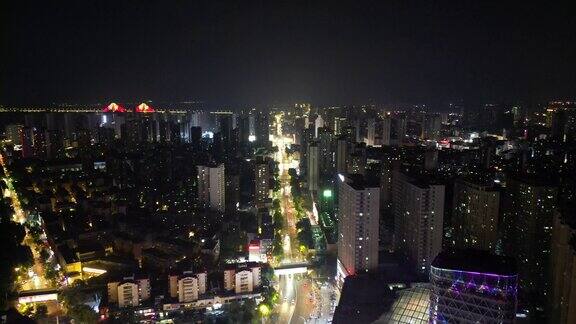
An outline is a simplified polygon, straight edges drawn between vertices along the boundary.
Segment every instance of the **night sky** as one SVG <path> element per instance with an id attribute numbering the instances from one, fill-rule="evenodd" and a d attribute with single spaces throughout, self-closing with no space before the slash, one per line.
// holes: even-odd
<path id="1" fill-rule="evenodd" d="M 425 103 L 439 107 L 451 101 L 475 102 L 500 101 L 546 101 L 550 99 L 574 99 L 576 95 L 576 15 L 567 5 L 543 1 L 534 7 L 530 1 L 372 1 L 236 1 L 21 1 L 3 0 L 0 6 L 1 17 L 0 105 L 41 104 L 59 102 L 81 103 L 148 100 L 161 101 L 203 100 L 212 105 L 262 105 L 308 101 L 319 105 L 411 103 Z"/>

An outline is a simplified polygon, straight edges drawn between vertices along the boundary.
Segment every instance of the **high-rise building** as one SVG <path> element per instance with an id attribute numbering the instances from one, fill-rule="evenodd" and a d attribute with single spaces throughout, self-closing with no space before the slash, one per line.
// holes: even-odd
<path id="1" fill-rule="evenodd" d="M 460 179 L 455 182 L 454 189 L 454 207 L 452 219 L 454 243 L 457 248 L 471 248 L 495 252 L 498 239 L 500 204 L 500 189 L 492 183 L 478 179 Z"/>
<path id="2" fill-rule="evenodd" d="M 416 271 L 422 274 L 428 273 L 432 261 L 440 252 L 442 247 L 445 186 L 427 178 L 413 178 L 399 171 L 394 171 L 392 179 L 393 196 L 393 208 L 395 232 L 395 245 L 397 250 Z"/>
<path id="3" fill-rule="evenodd" d="M 318 137 L 319 159 L 319 164 L 320 178 L 327 181 L 332 180 L 334 176 L 334 151 L 332 147 L 332 134 L 330 129 L 323 127 L 318 130 Z M 324 184 L 325 181 L 320 181 Z"/>
<path id="4" fill-rule="evenodd" d="M 437 169 L 438 165 L 438 150 L 435 148 L 430 148 L 426 150 L 424 154 L 424 169 L 427 170 L 432 171 Z"/>
<path id="5" fill-rule="evenodd" d="M 397 138 L 397 145 L 401 147 L 406 137 L 407 129 L 407 122 L 406 118 L 400 118 L 396 120 L 397 124 L 396 130 Z"/>
<path id="6" fill-rule="evenodd" d="M 33 148 L 33 132 L 32 128 L 28 127 L 24 127 L 21 129 L 20 136 L 20 141 L 22 146 L 21 151 L 22 149 L 22 157 L 24 158 L 28 158 L 33 157 L 34 153 Z"/>
<path id="7" fill-rule="evenodd" d="M 550 254 L 550 245 L 554 211 L 557 205 L 557 187 L 552 184 L 551 180 L 525 174 L 523 175 L 514 175 L 507 179 L 507 186 L 503 204 L 504 240 L 505 253 L 516 258 L 518 266 L 520 291 L 521 298 L 535 308 L 542 308 L 550 291 L 550 284 L 548 275 Z"/>
<path id="8" fill-rule="evenodd" d="M 307 157 L 307 164 L 308 186 L 309 191 L 315 191 L 319 190 L 319 182 L 320 178 L 319 169 L 319 148 L 317 142 L 313 142 L 308 144 Z"/>
<path id="9" fill-rule="evenodd" d="M 258 204 L 263 204 L 267 202 L 269 198 L 270 186 L 269 182 L 270 176 L 269 167 L 267 161 L 257 161 L 255 164 L 255 197 L 254 201 Z"/>
<path id="10" fill-rule="evenodd" d="M 424 116 L 424 122 L 422 127 L 422 131 L 421 138 L 424 139 L 430 139 L 435 140 L 439 138 L 442 121 L 440 114 L 428 114 Z"/>
<path id="11" fill-rule="evenodd" d="M 115 137 L 115 132 L 113 128 L 107 127 L 98 127 L 96 130 L 96 139 L 97 143 L 103 146 L 107 147 L 113 144 Z M 57 130 L 52 130 L 54 131 L 49 131 L 50 135 L 48 136 L 49 138 L 53 136 L 56 137 L 62 137 L 62 135 L 61 131 Z"/>
<path id="12" fill-rule="evenodd" d="M 392 144 L 392 138 L 391 140 L 392 134 L 392 119 L 390 118 L 384 118 L 382 124 L 383 133 L 382 138 L 382 145 L 384 146 L 388 146 Z"/>
<path id="13" fill-rule="evenodd" d="M 557 211 L 554 216 L 551 250 L 551 281 L 552 279 L 551 300 L 552 310 L 550 323 L 576 323 L 576 246 L 574 239 L 576 236 L 576 210 L 571 208 Z"/>
<path id="14" fill-rule="evenodd" d="M 133 150 L 137 149 L 138 145 L 141 141 L 142 137 L 142 133 L 141 124 L 139 119 L 134 117 L 126 119 L 125 123 L 122 126 L 122 139 L 124 143 L 128 149 Z"/>
<path id="15" fill-rule="evenodd" d="M 48 159 L 54 159 L 63 157 L 64 153 L 64 144 L 61 130 L 50 130 L 46 132 L 46 139 L 47 155 Z M 109 128 L 104 128 L 110 131 L 113 139 L 113 129 Z"/>
<path id="16" fill-rule="evenodd" d="M 365 174 L 367 165 L 366 144 L 364 143 L 358 143 L 354 145 L 353 152 L 350 153 L 348 157 L 349 161 L 348 162 L 348 173 L 353 174 L 357 173 L 358 174 Z"/>
<path id="17" fill-rule="evenodd" d="M 224 164 L 217 165 L 198 166 L 198 199 L 201 205 L 206 208 L 210 208 L 224 213 L 225 207 L 225 169 Z"/>
<path id="18" fill-rule="evenodd" d="M 11 124 L 7 125 L 5 130 L 6 134 L 6 138 L 11 141 L 14 145 L 19 145 L 22 143 L 20 134 L 24 126 L 19 124 Z"/>
<path id="19" fill-rule="evenodd" d="M 314 128 L 315 130 L 314 135 L 315 133 L 315 138 L 318 138 L 319 133 L 319 129 L 324 127 L 325 124 L 323 118 L 319 115 L 318 115 L 315 120 L 314 123 Z"/>
<path id="20" fill-rule="evenodd" d="M 198 149 L 200 148 L 200 144 L 202 139 L 202 128 L 198 126 L 192 126 L 190 130 L 190 144 L 191 142 L 193 148 Z"/>
<path id="21" fill-rule="evenodd" d="M 344 117 L 335 117 L 334 120 L 334 127 L 333 127 L 335 135 L 341 135 L 344 133 L 344 129 L 347 125 L 347 119 Z"/>
<path id="22" fill-rule="evenodd" d="M 37 158 L 42 159 L 46 159 L 47 157 L 47 149 L 46 130 L 42 128 L 34 128 L 33 130 L 34 142 L 33 146 L 34 150 L 34 156 Z"/>
<path id="23" fill-rule="evenodd" d="M 234 211 L 238 209 L 240 202 L 240 175 L 236 172 L 227 172 L 231 169 L 229 167 L 226 172 L 226 192 L 225 194 L 226 210 L 230 211 Z"/>
<path id="24" fill-rule="evenodd" d="M 336 172 L 339 173 L 347 173 L 349 157 L 348 150 L 349 152 L 349 144 L 346 138 L 342 137 L 341 137 L 337 140 L 336 161 Z"/>
<path id="25" fill-rule="evenodd" d="M 270 132 L 269 113 L 266 111 L 260 111 L 255 114 L 254 120 L 255 124 L 255 130 L 256 144 L 261 147 L 267 147 L 270 145 L 269 136 Z"/>
<path id="26" fill-rule="evenodd" d="M 356 174 L 345 175 L 339 174 L 338 207 L 338 274 L 340 278 L 376 269 L 378 265 L 378 244 L 379 230 L 380 190 L 377 184 L 371 184 L 362 175 Z"/>
<path id="27" fill-rule="evenodd" d="M 249 143 L 250 137 L 250 127 L 249 116 L 246 114 L 241 114 L 238 118 L 239 140 L 239 141 L 241 145 L 245 145 Z"/>
<path id="28" fill-rule="evenodd" d="M 365 142 L 367 146 L 373 146 L 375 145 L 376 125 L 376 121 L 373 117 L 367 121 L 367 135 L 366 140 Z"/>
<path id="29" fill-rule="evenodd" d="M 434 259 L 430 271 L 430 281 L 432 285 L 430 300 L 430 323 L 514 323 L 516 319 L 517 293 L 518 274 L 513 259 L 494 255 L 484 251 L 464 250 L 466 251 L 443 252 Z"/>
<path id="30" fill-rule="evenodd" d="M 230 145 L 232 137 L 232 133 L 234 121 L 234 116 L 232 112 L 216 112 L 217 118 L 218 129 L 223 141 L 226 146 Z"/>

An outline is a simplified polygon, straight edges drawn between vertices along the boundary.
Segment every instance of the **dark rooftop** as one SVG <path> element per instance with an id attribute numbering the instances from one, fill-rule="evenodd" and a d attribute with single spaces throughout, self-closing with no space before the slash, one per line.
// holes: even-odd
<path id="1" fill-rule="evenodd" d="M 508 276 L 517 275 L 517 270 L 515 262 L 512 258 L 495 255 L 486 251 L 474 250 L 459 250 L 455 251 L 445 251 L 439 254 L 435 259 L 432 264 L 433 267 L 443 269 L 492 274 Z"/>
<path id="2" fill-rule="evenodd" d="M 353 188 L 357 190 L 363 190 L 367 188 L 372 188 L 379 187 L 378 179 L 369 178 L 364 176 L 361 174 L 347 174 L 345 175 L 341 175 L 345 178 L 341 181 L 343 181 L 349 185 Z"/>

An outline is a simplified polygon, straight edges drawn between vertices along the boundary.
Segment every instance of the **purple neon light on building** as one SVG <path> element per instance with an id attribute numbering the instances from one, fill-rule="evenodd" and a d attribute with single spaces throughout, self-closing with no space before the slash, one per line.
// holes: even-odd
<path id="1" fill-rule="evenodd" d="M 515 319 L 517 300 L 517 289 L 518 277 L 516 267 L 512 259 L 491 254 L 483 251 L 465 250 L 466 251 L 443 252 L 437 256 L 432 264 L 430 272 L 430 279 L 432 286 L 430 305 L 430 319 L 432 323 L 488 323 L 492 322 L 505 323 L 513 323 Z"/>

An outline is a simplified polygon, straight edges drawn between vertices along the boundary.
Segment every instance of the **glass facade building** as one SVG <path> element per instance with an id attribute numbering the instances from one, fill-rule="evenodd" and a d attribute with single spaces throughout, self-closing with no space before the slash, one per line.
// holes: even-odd
<path id="1" fill-rule="evenodd" d="M 514 323 L 516 314 L 518 276 L 510 259 L 484 253 L 462 253 L 456 254 L 442 253 L 435 260 L 431 268 L 430 277 L 432 288 L 430 299 L 430 323 Z"/>

